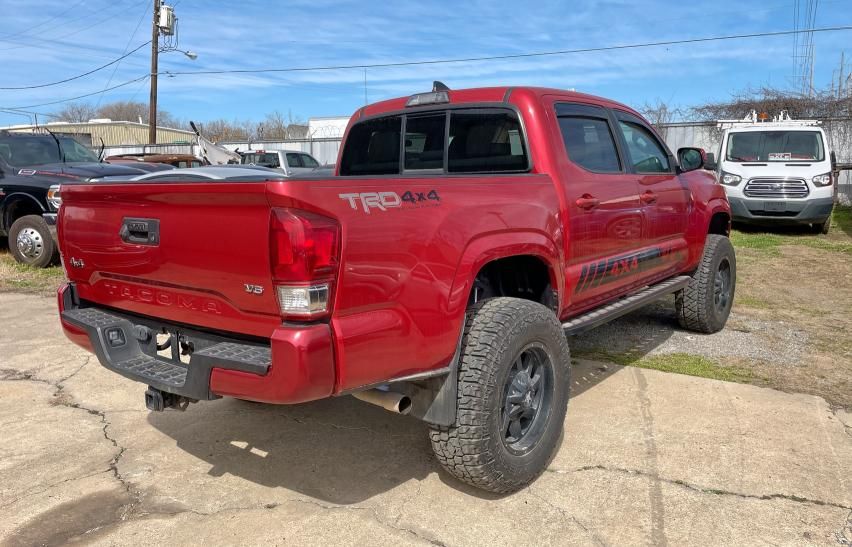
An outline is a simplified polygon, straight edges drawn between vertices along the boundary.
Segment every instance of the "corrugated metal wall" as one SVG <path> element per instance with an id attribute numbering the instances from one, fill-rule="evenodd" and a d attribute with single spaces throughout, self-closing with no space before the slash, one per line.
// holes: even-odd
<path id="1" fill-rule="evenodd" d="M 102 138 L 106 146 L 141 145 L 148 142 L 148 125 L 134 122 L 104 122 L 100 123 L 51 123 L 41 126 L 55 133 L 81 136 L 80 143 L 98 149 Z M 157 130 L 157 139 L 159 143 L 193 142 L 195 136 L 191 131 L 160 127 Z M 33 126 L 16 126 L 8 129 L 12 132 L 40 132 L 42 128 L 37 128 Z"/>

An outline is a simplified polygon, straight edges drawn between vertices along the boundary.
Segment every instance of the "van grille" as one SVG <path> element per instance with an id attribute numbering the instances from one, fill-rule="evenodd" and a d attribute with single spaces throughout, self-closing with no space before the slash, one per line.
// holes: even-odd
<path id="1" fill-rule="evenodd" d="M 809 189 L 804 180 L 800 179 L 791 180 L 775 179 L 751 179 L 747 183 L 743 191 L 746 196 L 760 198 L 806 198 L 809 194 Z"/>

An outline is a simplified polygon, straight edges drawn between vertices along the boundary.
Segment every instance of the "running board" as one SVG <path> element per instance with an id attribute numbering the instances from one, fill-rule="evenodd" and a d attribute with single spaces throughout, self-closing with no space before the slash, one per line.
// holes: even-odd
<path id="1" fill-rule="evenodd" d="M 649 287 L 612 303 L 583 314 L 563 323 L 563 328 L 566 335 L 576 335 L 601 325 L 644 306 L 665 296 L 685 288 L 692 278 L 688 276 L 678 276 Z"/>

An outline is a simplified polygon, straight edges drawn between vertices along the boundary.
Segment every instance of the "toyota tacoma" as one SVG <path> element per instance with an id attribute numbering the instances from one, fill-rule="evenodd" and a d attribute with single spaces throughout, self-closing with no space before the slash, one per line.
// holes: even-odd
<path id="1" fill-rule="evenodd" d="M 437 460 L 459 480 L 493 492 L 514 492 L 536 479 L 557 449 L 569 398 L 569 337 L 672 293 L 682 327 L 708 334 L 724 328 L 734 298 L 736 262 L 729 236 L 731 211 L 723 189 L 703 167 L 704 152 L 690 147 L 673 154 L 644 118 L 627 106 L 590 95 L 551 89 L 512 87 L 451 90 L 437 81 L 432 91 L 368 105 L 355 112 L 346 131 L 334 177 L 267 181 L 264 176 L 215 181 L 159 180 L 155 182 L 76 184 L 64 189 L 58 227 L 62 254 L 69 281 L 57 292 L 61 323 L 69 339 L 96 354 L 104 367 L 145 385 L 146 407 L 156 411 L 224 397 L 278 404 L 292 404 L 347 394 L 427 422 Z"/>

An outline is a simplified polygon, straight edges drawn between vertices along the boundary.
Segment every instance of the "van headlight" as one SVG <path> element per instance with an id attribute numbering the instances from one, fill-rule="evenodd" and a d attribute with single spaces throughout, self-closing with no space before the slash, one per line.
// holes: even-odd
<path id="1" fill-rule="evenodd" d="M 48 190 L 47 195 L 47 202 L 54 210 L 58 211 L 62 203 L 61 194 L 61 185 L 51 185 Z"/>
<path id="2" fill-rule="evenodd" d="M 736 186 L 742 181 L 742 177 L 738 175 L 724 172 L 722 172 L 719 179 L 721 184 L 732 186 Z"/>
<path id="3" fill-rule="evenodd" d="M 821 174 L 813 177 L 812 181 L 816 186 L 821 187 L 830 186 L 832 183 L 832 173 L 827 173 L 825 174 Z"/>

